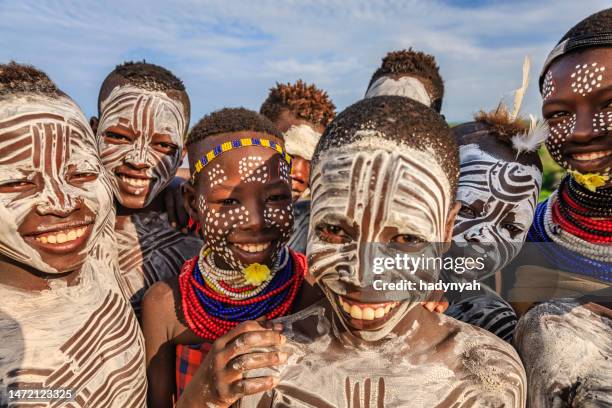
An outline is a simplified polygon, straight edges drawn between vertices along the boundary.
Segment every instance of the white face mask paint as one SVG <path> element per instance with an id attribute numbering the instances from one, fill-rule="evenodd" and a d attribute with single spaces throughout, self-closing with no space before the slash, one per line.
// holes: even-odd
<path id="1" fill-rule="evenodd" d="M 340 320 L 348 329 L 367 341 L 374 341 L 387 335 L 402 319 L 409 310 L 418 303 L 413 291 L 406 291 L 405 296 L 411 297 L 402 301 L 392 317 L 378 330 L 358 331 L 348 327 L 338 297 L 350 291 L 372 291 L 372 281 L 377 278 L 371 273 L 372 257 L 372 243 L 389 244 L 395 236 L 407 234 L 433 244 L 443 242 L 445 237 L 445 225 L 451 203 L 450 184 L 444 171 L 431 152 L 418 150 L 393 143 L 379 136 L 378 132 L 373 132 L 364 139 L 345 147 L 332 149 L 322 154 L 312 173 L 312 197 L 310 227 L 308 247 L 310 273 L 321 285 Z M 349 242 L 341 244 L 330 243 L 322 239 L 320 231 L 328 225 L 351 229 Z M 437 279 L 437 270 L 431 276 L 419 277 L 428 281 Z M 385 296 L 393 302 L 392 295 L 380 291 L 379 296 Z M 409 275 L 409 271 L 396 271 L 398 275 Z M 420 291 L 421 298 L 428 295 L 424 291 Z M 383 300 L 372 299 L 372 303 Z M 436 252 L 429 246 L 429 252 Z M 436 256 L 432 253 L 426 256 Z"/>
<path id="2" fill-rule="evenodd" d="M 457 200 L 463 204 L 457 217 L 453 233 L 453 242 L 460 243 L 480 244 L 487 247 L 486 272 L 493 273 L 500 269 L 514 258 L 523 245 L 533 218 L 542 181 L 541 171 L 535 166 L 528 166 L 515 162 L 509 162 L 495 158 L 474 144 L 460 146 L 460 156 L 461 170 L 457 194 Z"/>
<path id="3" fill-rule="evenodd" d="M 309 161 L 311 160 L 322 133 L 316 132 L 311 126 L 304 124 L 295 126 L 291 126 L 284 134 L 285 149 L 291 156 L 299 156 Z"/>
<path id="4" fill-rule="evenodd" d="M 79 250 L 78 255 L 86 257 L 104 228 L 114 223 L 110 186 L 103 173 L 97 153 L 95 138 L 80 109 L 69 98 L 53 98 L 42 96 L 24 96 L 2 102 L 0 114 L 0 186 L 20 184 L 19 190 L 0 193 L 0 251 L 8 257 L 46 273 L 67 272 L 57 270 L 46 262 L 36 240 L 44 238 L 46 243 L 75 241 L 78 234 L 89 234 L 88 242 Z M 61 224 L 65 227 L 48 234 L 25 237 L 18 231 L 28 216 L 44 217 L 48 215 L 55 215 L 70 220 L 70 214 L 75 214 L 84 207 L 92 213 L 79 221 L 78 225 L 56 219 L 48 221 L 48 225 L 40 225 L 37 231 L 42 233 L 42 228 Z M 96 175 L 83 182 L 78 180 L 82 174 Z"/>
<path id="5" fill-rule="evenodd" d="M 394 95 L 406 97 L 422 103 L 427 106 L 431 107 L 432 99 L 421 81 L 413 77 L 408 76 L 404 76 L 396 80 L 386 76 L 382 76 L 375 81 L 368 89 L 364 98 L 369 98 L 377 96 L 390 95 Z"/>
<path id="6" fill-rule="evenodd" d="M 146 182 L 138 181 L 131 183 L 136 187 L 148 188 L 144 206 L 149 205 L 157 195 L 172 179 L 181 163 L 181 157 L 188 120 L 182 103 L 159 91 L 150 91 L 130 85 L 115 87 L 108 96 L 100 105 L 101 114 L 97 134 L 103 164 L 109 173 L 115 189 L 115 195 L 120 202 L 124 201 L 119 191 L 117 168 L 123 165 L 146 169 L 145 174 L 148 179 Z M 162 153 L 151 146 L 155 134 L 170 136 L 172 143 L 178 147 L 172 154 Z M 123 129 L 136 136 L 132 142 L 127 141 L 120 144 L 110 142 L 105 136 L 106 132 L 114 127 Z"/>

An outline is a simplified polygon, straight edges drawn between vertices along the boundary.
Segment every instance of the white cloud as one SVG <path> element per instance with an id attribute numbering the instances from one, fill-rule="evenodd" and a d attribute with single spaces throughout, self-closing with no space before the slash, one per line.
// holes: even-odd
<path id="1" fill-rule="evenodd" d="M 371 75 L 387 51 L 411 46 L 435 54 L 446 82 L 446 93 L 443 111 L 450 120 L 467 120 L 480 108 L 490 108 L 519 84 L 523 55 L 531 55 L 533 85 L 526 98 L 525 110 L 538 113 L 540 103 L 535 80 L 546 54 L 563 34 L 580 19 L 606 6 L 607 1 L 541 1 L 487 2 L 481 7 L 456 7 L 457 2 L 418 0 L 373 2 L 368 0 L 262 1 L 141 1 L 20 0 L 0 3 L 3 22 L 0 32 L 0 59 L 31 63 L 47 71 L 58 84 L 78 101 L 88 114 L 94 114 L 98 88 L 105 75 L 117 64 L 127 59 L 145 59 L 168 67 L 185 81 L 192 100 L 192 121 L 222 106 L 243 106 L 258 109 L 268 90 L 277 81 L 292 81 L 298 78 L 315 82 L 328 91 L 338 107 L 342 108 L 361 98 Z"/>

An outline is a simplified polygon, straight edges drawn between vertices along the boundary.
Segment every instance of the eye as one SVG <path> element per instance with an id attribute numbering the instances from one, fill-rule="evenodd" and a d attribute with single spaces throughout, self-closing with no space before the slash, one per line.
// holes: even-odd
<path id="1" fill-rule="evenodd" d="M 507 230 L 511 235 L 511 236 L 515 236 L 523 232 L 523 228 L 520 227 L 514 224 L 506 223 L 504 224 L 502 224 L 502 228 Z"/>
<path id="2" fill-rule="evenodd" d="M 550 120 L 562 119 L 570 116 L 571 114 L 570 112 L 566 111 L 553 111 L 555 112 L 548 113 L 545 115 L 545 119 Z"/>
<path id="3" fill-rule="evenodd" d="M 342 244 L 350 242 L 351 238 L 344 230 L 344 229 L 339 226 L 327 224 L 325 224 L 317 228 L 317 233 L 320 239 L 326 242 L 334 244 Z"/>
<path id="4" fill-rule="evenodd" d="M 97 179 L 98 175 L 97 173 L 91 172 L 75 172 L 75 173 L 71 175 L 67 178 L 70 183 L 83 183 L 93 181 Z"/>
<path id="5" fill-rule="evenodd" d="M 167 154 L 172 154 L 178 150 L 178 146 L 172 143 L 163 142 L 153 143 L 154 150 L 155 149 L 162 153 Z"/>
<path id="6" fill-rule="evenodd" d="M 236 199 L 232 198 L 227 198 L 222 201 L 222 204 L 228 206 L 238 205 L 239 203 L 240 202 Z"/>
<path id="7" fill-rule="evenodd" d="M 401 234 L 394 236 L 391 240 L 391 242 L 402 244 L 421 244 L 425 242 L 424 240 L 417 236 L 409 234 Z"/>
<path id="8" fill-rule="evenodd" d="M 612 108 L 612 100 L 608 100 L 610 101 L 607 101 L 604 105 L 603 109 L 607 109 Z"/>
<path id="9" fill-rule="evenodd" d="M 124 135 L 114 132 L 110 131 L 106 131 L 105 134 L 105 141 L 109 143 L 116 144 L 124 144 L 131 143 L 131 139 L 128 137 Z"/>
<path id="10" fill-rule="evenodd" d="M 0 183 L 0 192 L 10 193 L 15 192 L 20 192 L 29 190 L 36 187 L 36 184 L 30 181 L 26 180 L 14 180 L 12 181 L 8 181 L 4 183 Z"/>
<path id="11" fill-rule="evenodd" d="M 471 208 L 467 205 L 463 203 L 458 214 L 462 217 L 464 218 L 473 219 L 477 217 L 477 213 Z"/>
<path id="12" fill-rule="evenodd" d="M 267 200 L 269 202 L 276 202 L 285 201 L 290 199 L 290 196 L 286 194 L 276 194 L 268 197 Z"/>

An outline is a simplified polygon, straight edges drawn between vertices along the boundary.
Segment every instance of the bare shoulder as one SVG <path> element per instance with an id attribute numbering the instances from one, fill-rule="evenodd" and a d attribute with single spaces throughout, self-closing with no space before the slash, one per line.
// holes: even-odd
<path id="1" fill-rule="evenodd" d="M 158 327 L 165 326 L 167 333 L 171 334 L 176 333 L 180 325 L 178 318 L 178 313 L 180 302 L 180 294 L 178 281 L 178 277 L 174 277 L 166 280 L 157 282 L 148 289 L 142 301 L 142 321 L 144 327 L 150 323 Z"/>
<path id="2" fill-rule="evenodd" d="M 507 407 L 523 407 L 526 400 L 526 376 L 524 367 L 516 351 L 511 345 L 484 329 L 442 315 L 440 318 L 443 323 L 449 325 L 452 335 L 447 339 L 453 343 L 452 347 L 453 353 L 456 359 L 455 372 L 464 384 L 465 390 L 470 390 L 479 396 L 479 401 L 495 404 L 499 403 Z"/>

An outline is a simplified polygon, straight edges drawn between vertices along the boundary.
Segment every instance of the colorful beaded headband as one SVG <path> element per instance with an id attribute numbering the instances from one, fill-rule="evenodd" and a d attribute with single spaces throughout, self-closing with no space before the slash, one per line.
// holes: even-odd
<path id="1" fill-rule="evenodd" d="M 203 168 L 213 160 L 225 152 L 243 147 L 254 146 L 262 146 L 274 150 L 281 155 L 286 162 L 291 166 L 291 156 L 287 153 L 284 150 L 278 143 L 267 139 L 251 138 L 242 138 L 229 142 L 229 141 L 216 146 L 195 163 L 195 170 L 192 175 L 191 182 L 195 182 L 196 175 L 203 170 Z"/>

